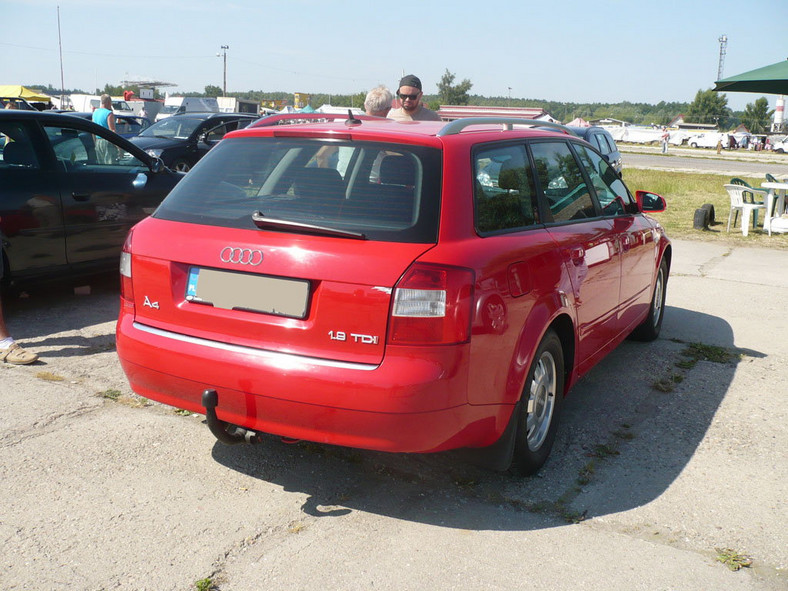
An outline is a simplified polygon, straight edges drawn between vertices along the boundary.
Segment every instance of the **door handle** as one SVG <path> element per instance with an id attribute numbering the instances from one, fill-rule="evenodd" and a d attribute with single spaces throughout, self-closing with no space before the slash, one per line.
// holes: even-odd
<path id="1" fill-rule="evenodd" d="M 72 193 L 72 198 L 76 201 L 88 201 L 90 198 L 90 194 L 78 193 Z"/>

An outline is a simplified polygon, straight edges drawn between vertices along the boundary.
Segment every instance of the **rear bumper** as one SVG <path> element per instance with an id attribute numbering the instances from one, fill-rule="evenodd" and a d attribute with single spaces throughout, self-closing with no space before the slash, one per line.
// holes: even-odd
<path id="1" fill-rule="evenodd" d="M 205 413 L 201 403 L 202 392 L 209 388 L 217 390 L 219 402 L 216 412 L 220 420 L 258 431 L 293 438 L 353 447 L 394 452 L 430 452 L 456 448 L 485 446 L 494 443 L 503 432 L 513 409 L 511 405 L 471 405 L 467 403 L 467 347 L 397 348 L 395 354 L 387 352 L 384 362 L 378 366 L 336 362 L 266 352 L 190 338 L 134 323 L 130 315 L 122 313 L 117 326 L 117 348 L 121 363 L 134 391 L 150 399 L 195 412 Z"/>

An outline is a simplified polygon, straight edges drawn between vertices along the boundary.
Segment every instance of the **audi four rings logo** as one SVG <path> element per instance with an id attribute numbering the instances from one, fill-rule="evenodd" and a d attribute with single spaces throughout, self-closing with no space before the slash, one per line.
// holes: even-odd
<path id="1" fill-rule="evenodd" d="M 225 263 L 229 263 L 253 266 L 257 266 L 262 263 L 264 256 L 262 250 L 256 250 L 233 247 L 228 246 L 222 249 L 220 253 L 220 260 Z"/>

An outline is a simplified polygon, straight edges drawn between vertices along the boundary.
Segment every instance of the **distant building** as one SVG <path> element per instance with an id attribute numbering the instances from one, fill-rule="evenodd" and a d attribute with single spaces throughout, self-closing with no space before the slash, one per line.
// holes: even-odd
<path id="1" fill-rule="evenodd" d="M 611 118 L 602 118 L 602 119 L 589 120 L 590 125 L 595 126 L 620 127 L 625 127 L 631 125 L 631 123 Z"/>
<path id="2" fill-rule="evenodd" d="M 717 130 L 719 126 L 712 124 L 688 123 L 684 121 L 684 115 L 680 114 L 671 121 L 668 125 L 668 127 L 683 130 L 713 131 Z"/>
<path id="3" fill-rule="evenodd" d="M 541 108 L 502 107 L 488 106 L 471 106 L 465 105 L 461 106 L 441 105 L 438 111 L 438 115 L 445 121 L 451 121 L 457 119 L 468 117 L 498 117 L 519 118 L 544 121 L 557 122 L 548 112 Z"/>

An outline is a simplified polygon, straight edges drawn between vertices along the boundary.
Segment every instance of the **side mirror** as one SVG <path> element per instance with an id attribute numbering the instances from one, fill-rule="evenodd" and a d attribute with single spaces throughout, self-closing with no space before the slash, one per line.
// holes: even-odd
<path id="1" fill-rule="evenodd" d="M 160 158 L 156 157 L 157 158 L 152 158 L 149 167 L 152 173 L 157 174 L 162 171 L 164 167 L 163 162 Z"/>
<path id="2" fill-rule="evenodd" d="M 657 194 L 645 191 L 636 191 L 636 201 L 641 212 L 658 212 L 665 211 L 666 207 L 666 202 L 664 198 Z"/>

